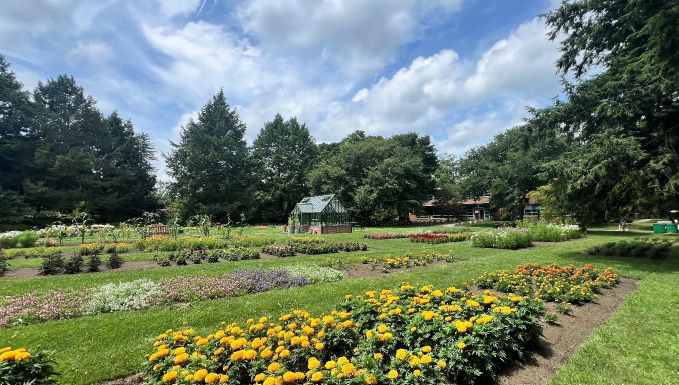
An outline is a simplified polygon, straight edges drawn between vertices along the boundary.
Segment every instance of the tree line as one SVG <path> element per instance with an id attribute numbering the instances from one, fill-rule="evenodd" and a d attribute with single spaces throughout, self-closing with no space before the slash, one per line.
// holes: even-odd
<path id="1" fill-rule="evenodd" d="M 135 133 L 132 123 L 114 113 L 105 117 L 72 77 L 63 75 L 40 84 L 31 92 L 26 92 L 0 56 L 0 223 L 22 222 L 45 214 L 87 210 L 103 222 L 115 222 L 161 207 L 169 216 L 185 219 L 204 214 L 222 223 L 231 216 L 245 215 L 250 223 L 282 223 L 299 199 L 312 194 L 336 193 L 358 222 L 371 223 L 406 219 L 409 212 L 420 210 L 422 202 L 435 197 L 444 213 L 461 214 L 459 200 L 491 194 L 491 209 L 502 209 L 506 219 L 521 219 L 527 196 L 537 197 L 546 216 L 571 217 L 585 226 L 632 216 L 637 212 L 662 217 L 679 208 L 679 29 L 679 6 L 674 1 L 630 2 L 619 0 L 580 0 L 566 3 L 542 16 L 550 28 L 549 37 L 560 40 L 561 56 L 555 64 L 563 84 L 562 95 L 546 108 L 532 109 L 525 123 L 497 135 L 489 144 L 471 149 L 461 158 L 437 154 L 429 137 L 411 133 L 384 138 L 356 131 L 337 143 L 316 143 L 305 124 L 279 115 L 266 123 L 250 146 L 244 138 L 246 127 L 221 90 L 202 108 L 197 118 L 182 127 L 180 138 L 164 156 L 172 181 L 157 184 L 152 164 L 154 150 L 147 135 Z"/>
<path id="2" fill-rule="evenodd" d="M 65 214 L 87 212 L 99 222 L 114 223 L 141 216 L 145 212 L 162 212 L 164 218 L 179 218 L 183 223 L 199 215 L 221 223 L 244 215 L 250 223 L 284 223 L 297 202 L 311 194 L 337 194 L 359 222 L 392 221 L 399 217 L 403 218 L 427 198 L 435 185 L 433 175 L 438 165 L 436 152 L 428 137 L 410 133 L 389 137 L 373 136 L 357 131 L 338 143 L 317 144 L 306 126 L 293 117 L 286 120 L 279 114 L 265 124 L 251 146 L 245 140 L 246 127 L 235 109 L 230 107 L 223 91 L 219 91 L 200 111 L 197 118 L 182 127 L 179 140 L 171 143 L 171 151 L 163 155 L 171 181 L 157 181 L 152 164 L 156 153 L 147 135 L 135 132 L 132 122 L 121 118 L 116 111 L 106 117 L 97 109 L 95 100 L 84 93 L 73 77 L 65 75 L 42 82 L 31 92 L 25 91 L 6 61 L 0 55 L 0 224 L 45 225 Z"/>

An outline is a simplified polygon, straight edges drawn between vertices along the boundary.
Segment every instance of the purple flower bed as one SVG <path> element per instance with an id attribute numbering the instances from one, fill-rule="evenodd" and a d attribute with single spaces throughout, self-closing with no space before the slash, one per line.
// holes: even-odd
<path id="1" fill-rule="evenodd" d="M 164 279 L 157 282 L 160 289 L 158 300 L 153 302 L 158 305 L 182 302 L 188 302 L 238 296 L 278 289 L 302 286 L 311 283 L 305 276 L 293 274 L 284 268 L 278 270 L 252 270 L 246 271 L 240 270 L 220 276 L 210 277 L 200 276 L 186 277 L 182 276 Z M 89 314 L 97 314 L 91 311 L 89 304 L 98 289 L 94 288 L 81 291 L 65 291 L 55 290 L 42 294 L 34 294 L 30 293 L 0 298 L 0 327 L 8 327 L 54 320 L 74 318 Z"/>

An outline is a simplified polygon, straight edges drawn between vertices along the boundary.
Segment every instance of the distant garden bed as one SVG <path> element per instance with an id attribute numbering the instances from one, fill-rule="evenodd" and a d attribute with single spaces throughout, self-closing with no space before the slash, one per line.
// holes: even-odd
<path id="1" fill-rule="evenodd" d="M 659 259 L 667 257 L 673 242 L 656 238 L 636 238 L 629 241 L 625 240 L 614 242 L 610 242 L 590 247 L 587 251 L 588 254 L 593 255 L 620 256 L 626 257 Z"/>

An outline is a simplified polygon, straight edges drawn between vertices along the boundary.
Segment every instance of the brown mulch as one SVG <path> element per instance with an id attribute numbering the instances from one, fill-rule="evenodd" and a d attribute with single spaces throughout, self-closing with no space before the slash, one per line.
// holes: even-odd
<path id="1" fill-rule="evenodd" d="M 637 281 L 630 279 L 622 278 L 619 284 L 614 289 L 607 289 L 597 298 L 597 302 L 573 307 L 573 312 L 569 315 L 559 315 L 558 325 L 542 322 L 544 336 L 539 347 L 526 362 L 515 364 L 501 373 L 495 385 L 542 385 L 548 383 L 551 378 L 584 340 L 594 331 L 599 328 L 623 301 L 625 297 L 635 291 L 637 287 Z M 143 378 L 141 374 L 131 376 L 101 383 L 98 385 L 143 385 Z M 554 311 L 556 304 L 547 303 L 548 312 Z M 367 266 L 367 270 L 371 271 L 369 265 L 358 264 L 356 270 L 365 271 L 359 266 Z M 439 261 L 429 265 L 429 266 L 448 262 Z M 377 273 L 382 271 L 376 268 Z M 375 275 L 364 275 L 370 277 Z"/>

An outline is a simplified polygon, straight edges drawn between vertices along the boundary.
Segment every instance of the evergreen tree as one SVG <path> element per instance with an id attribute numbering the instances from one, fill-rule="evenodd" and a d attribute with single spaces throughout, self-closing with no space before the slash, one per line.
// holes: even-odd
<path id="1" fill-rule="evenodd" d="M 251 154 L 244 139 L 246 127 L 241 121 L 236 110 L 230 108 L 222 89 L 200 111 L 197 121 L 192 120 L 183 127 L 179 143 L 171 142 L 172 148 L 171 153 L 165 156 L 169 173 L 174 179 L 172 189 L 178 198 L 182 216 L 186 219 L 196 214 L 207 214 L 219 221 L 224 220 L 228 214 L 234 215 L 242 213 L 251 214 L 253 203 L 253 183 Z"/>
<path id="2" fill-rule="evenodd" d="M 308 175 L 316 160 L 318 151 L 313 138 L 304 124 L 300 125 L 295 117 L 285 122 L 281 115 L 277 114 L 273 121 L 266 123 L 253 143 L 253 153 L 261 183 L 257 196 L 259 207 L 258 213 L 264 222 L 285 222 L 290 212 L 299 201 L 310 192 L 308 180 Z"/>

